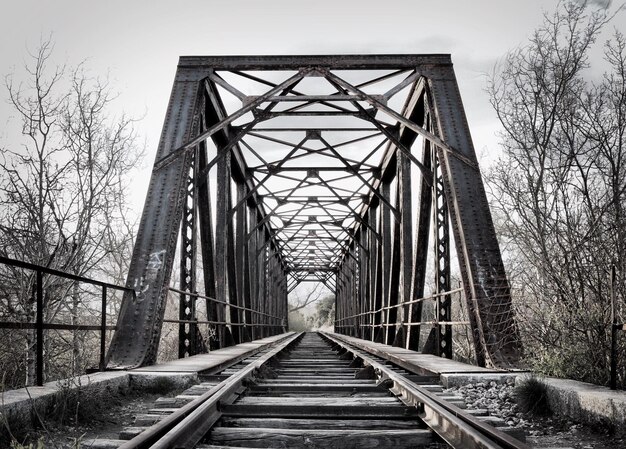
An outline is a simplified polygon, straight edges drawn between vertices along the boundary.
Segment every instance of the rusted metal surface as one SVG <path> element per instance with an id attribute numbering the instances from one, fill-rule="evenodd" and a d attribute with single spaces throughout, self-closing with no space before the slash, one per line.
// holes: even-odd
<path id="1" fill-rule="evenodd" d="M 287 323 L 287 294 L 303 282 L 322 282 L 336 294 L 336 331 L 350 335 L 417 349 L 422 318 L 422 303 L 415 300 L 424 296 L 431 222 L 435 230 L 436 294 L 450 290 L 450 239 L 448 230 L 451 223 L 479 364 L 507 366 L 519 356 L 517 333 L 511 309 L 509 290 L 482 182 L 449 55 L 331 55 L 327 56 L 263 56 L 181 57 L 127 283 L 138 291 L 138 301 L 126 296 L 111 351 L 111 366 L 137 366 L 154 361 L 178 233 L 183 225 L 183 275 L 180 322 L 181 355 L 189 354 L 197 335 L 193 332 L 195 273 L 202 257 L 205 295 L 218 300 L 207 304 L 207 322 L 216 323 L 210 347 L 220 347 L 282 332 Z M 438 353 L 451 356 L 451 326 L 440 323 L 452 320 L 448 296 L 436 295 Z M 266 316 L 283 316 L 284 323 L 270 322 Z M 210 182 L 215 179 L 215 199 L 211 195 Z M 421 185 L 420 192 L 411 192 L 414 185 Z"/>
<path id="2" fill-rule="evenodd" d="M 191 158 L 188 152 L 160 170 L 153 170 L 133 252 L 126 285 L 136 290 L 136 296 L 124 295 L 118 322 L 119 328 L 114 335 L 109 351 L 109 367 L 135 367 L 155 362 L 165 305 L 165 299 L 170 278 L 183 210 L 186 186 L 186 176 L 190 169 Z M 179 70 L 176 75 L 169 103 L 164 127 L 156 156 L 157 160 L 164 158 L 190 138 L 193 134 L 201 75 L 197 71 Z"/>
<path id="3" fill-rule="evenodd" d="M 487 366 L 506 366 L 519 358 L 519 341 L 517 329 L 512 315 L 510 291 L 480 171 L 447 151 L 437 148 L 452 225 L 472 326 L 478 363 Z M 477 164 L 476 157 L 455 76 L 451 68 L 438 68 L 433 70 L 432 76 L 429 80 L 440 135 L 461 154 Z"/>

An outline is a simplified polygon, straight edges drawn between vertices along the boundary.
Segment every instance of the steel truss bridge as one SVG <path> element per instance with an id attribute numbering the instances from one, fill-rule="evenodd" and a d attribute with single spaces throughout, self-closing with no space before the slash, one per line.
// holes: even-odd
<path id="1" fill-rule="evenodd" d="M 451 295 L 462 290 L 478 365 L 497 367 L 512 365 L 521 355 L 508 284 L 450 55 L 274 56 L 180 57 L 126 283 L 137 293 L 126 292 L 108 357 L 108 367 L 130 368 L 155 363 L 168 293 L 180 294 L 179 355 L 183 356 L 283 333 L 287 325 L 287 295 L 301 282 L 323 282 L 336 296 L 335 333 L 418 350 L 425 292 L 432 272 L 437 321 L 431 333 L 436 354 L 452 357 Z M 197 300 L 206 301 L 206 321 L 214 333 L 207 349 L 199 325 Z M 459 262 L 460 288 L 451 285 L 451 252 Z M 175 264 L 180 271 L 178 286 L 171 286 Z"/>

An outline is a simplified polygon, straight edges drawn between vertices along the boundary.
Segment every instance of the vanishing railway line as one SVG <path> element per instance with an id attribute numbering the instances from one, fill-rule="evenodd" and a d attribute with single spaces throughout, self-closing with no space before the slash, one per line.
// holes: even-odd
<path id="1" fill-rule="evenodd" d="M 525 444 L 488 424 L 490 418 L 485 411 L 475 410 L 471 414 L 460 409 L 459 398 L 444 396 L 434 377 L 412 374 L 364 351 L 353 348 L 335 336 L 313 333 L 291 335 L 271 348 L 260 352 L 216 374 L 206 375 L 203 382 L 194 386 L 175 398 L 163 399 L 149 413 L 137 417 L 136 427 L 123 430 L 120 435 L 129 441 L 90 441 L 83 447 L 100 448 L 118 447 L 124 449 L 153 448 L 193 448 L 270 447 L 311 448 L 320 447 L 363 448 L 385 447 L 402 448 L 528 448 Z"/>

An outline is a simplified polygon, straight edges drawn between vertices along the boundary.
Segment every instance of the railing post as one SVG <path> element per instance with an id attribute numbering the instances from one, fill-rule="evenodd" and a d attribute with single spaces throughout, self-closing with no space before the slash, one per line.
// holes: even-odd
<path id="1" fill-rule="evenodd" d="M 612 264 L 610 274 L 610 283 L 609 287 L 610 289 L 611 311 L 611 343 L 610 366 L 610 388 L 615 391 L 617 387 L 617 334 L 619 326 L 617 323 L 617 315 L 615 295 L 615 288 L 616 270 L 615 265 Z"/>
<path id="2" fill-rule="evenodd" d="M 43 306 L 43 276 L 41 270 L 37 270 L 36 275 L 36 308 L 37 306 L 36 315 L 36 386 L 43 386 Z"/>
<path id="3" fill-rule="evenodd" d="M 99 371 L 105 371 L 105 351 L 106 329 L 106 317 L 107 295 L 107 287 L 102 285 L 101 310 L 101 319 L 100 342 L 100 350 Z"/>

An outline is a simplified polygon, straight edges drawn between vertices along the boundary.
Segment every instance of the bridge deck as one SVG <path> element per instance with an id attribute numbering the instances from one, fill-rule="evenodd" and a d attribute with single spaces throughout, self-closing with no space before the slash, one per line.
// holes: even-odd
<path id="1" fill-rule="evenodd" d="M 332 334 L 337 338 L 339 338 L 353 345 L 391 361 L 413 372 L 424 375 L 430 375 L 474 373 L 484 374 L 493 373 L 501 373 L 505 371 L 480 367 L 452 360 L 429 354 L 425 354 L 418 352 L 401 348 L 338 334 Z"/>
<path id="2" fill-rule="evenodd" d="M 336 338 L 344 341 L 369 353 L 374 354 L 400 366 L 410 372 L 420 375 L 438 375 L 441 383 L 446 387 L 453 387 L 471 383 L 495 381 L 501 383 L 508 381 L 512 382 L 516 377 L 526 371 L 520 370 L 508 371 L 504 370 L 485 368 L 432 355 L 374 342 L 338 334 L 331 334 Z"/>
<path id="3" fill-rule="evenodd" d="M 196 373 L 210 371 L 232 363 L 242 358 L 247 357 L 269 344 L 275 343 L 294 333 L 289 332 L 273 336 L 212 351 L 210 353 L 192 356 L 186 358 L 174 360 L 154 365 L 137 368 L 129 371 L 131 374 L 140 373 L 165 373 L 169 372 L 184 373 Z"/>

